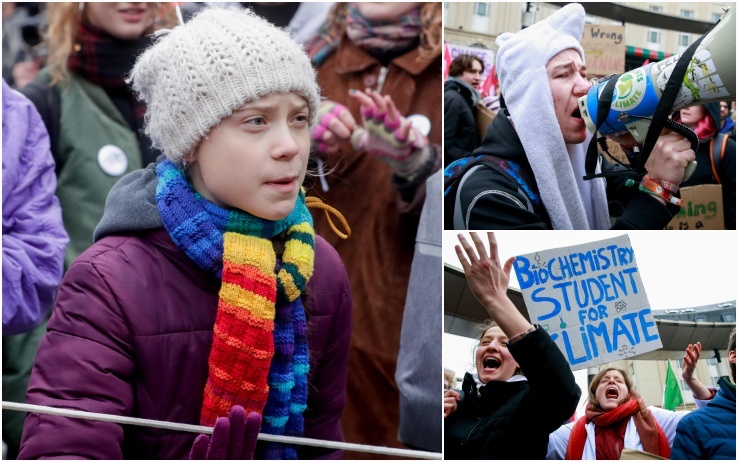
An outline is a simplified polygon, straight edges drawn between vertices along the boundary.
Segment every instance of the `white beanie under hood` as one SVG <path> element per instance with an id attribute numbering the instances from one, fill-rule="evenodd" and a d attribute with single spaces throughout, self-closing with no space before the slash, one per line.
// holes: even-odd
<path id="1" fill-rule="evenodd" d="M 575 49 L 584 61 L 584 53 L 580 43 L 583 31 L 585 14 L 583 7 L 578 4 L 568 4 L 549 17 L 519 32 L 501 34 L 496 40 L 497 47 L 496 66 L 501 88 L 507 107 L 532 169 L 545 207 L 555 229 L 606 229 L 610 227 L 609 214 L 605 190 L 606 181 L 602 178 L 585 181 L 575 171 L 583 170 L 583 160 L 587 147 L 585 142 L 574 146 L 566 144 L 557 121 L 546 66 L 550 59 L 565 49 Z M 582 162 L 581 169 L 572 167 L 572 162 Z"/>

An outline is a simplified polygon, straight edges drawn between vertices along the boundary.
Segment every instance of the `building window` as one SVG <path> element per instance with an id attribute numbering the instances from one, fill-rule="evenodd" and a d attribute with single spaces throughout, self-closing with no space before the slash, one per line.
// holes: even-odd
<path id="1" fill-rule="evenodd" d="M 694 12 L 691 10 L 680 10 L 680 16 L 684 17 L 685 18 L 693 18 Z"/>
<path id="2" fill-rule="evenodd" d="M 711 376 L 713 386 L 719 388 L 719 381 L 720 377 L 717 377 L 713 376 L 712 378 Z"/>
<path id="3" fill-rule="evenodd" d="M 735 314 L 733 313 L 725 313 L 727 314 L 723 314 L 722 317 L 724 322 L 735 322 Z"/>
<path id="4" fill-rule="evenodd" d="M 489 4 L 485 2 L 477 2 L 476 4 L 475 2 L 474 13 L 476 15 L 485 17 L 489 15 Z"/>
<path id="5" fill-rule="evenodd" d="M 663 7 L 661 6 L 655 6 L 651 5 L 650 7 L 649 5 L 649 10 L 653 12 L 659 12 L 659 13 L 663 11 Z"/>
<path id="6" fill-rule="evenodd" d="M 648 43 L 658 45 L 660 42 L 660 35 L 661 37 L 660 31 L 652 29 L 648 31 Z"/>
<path id="7" fill-rule="evenodd" d="M 718 364 L 717 359 L 715 358 L 708 358 L 707 361 L 708 365 L 709 365 L 713 366 Z"/>
<path id="8" fill-rule="evenodd" d="M 680 380 L 682 386 L 682 390 L 684 390 L 686 391 L 691 389 L 689 387 L 684 380 Z"/>
<path id="9" fill-rule="evenodd" d="M 682 47 L 686 47 L 685 48 L 689 46 L 691 42 L 689 34 L 679 34 L 678 42 L 678 46 Z"/>
<path id="10" fill-rule="evenodd" d="M 712 13 L 712 22 L 715 23 L 720 20 L 721 16 L 722 18 L 722 13 Z"/>
<path id="11" fill-rule="evenodd" d="M 708 319 L 704 316 L 695 316 L 694 321 L 697 322 L 706 322 L 707 320 Z"/>

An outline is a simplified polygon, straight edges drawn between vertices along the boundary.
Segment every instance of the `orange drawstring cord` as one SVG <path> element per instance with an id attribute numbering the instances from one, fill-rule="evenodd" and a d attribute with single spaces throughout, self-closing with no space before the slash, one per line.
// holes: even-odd
<path id="1" fill-rule="evenodd" d="M 305 202 L 308 208 L 321 209 L 325 212 L 329 225 L 336 235 L 343 239 L 346 239 L 351 236 L 351 230 L 347 222 L 341 213 L 333 207 L 324 203 L 317 197 L 311 196 L 305 198 Z M 342 224 L 346 231 L 345 233 L 339 230 L 331 219 L 331 214 L 333 214 Z"/>

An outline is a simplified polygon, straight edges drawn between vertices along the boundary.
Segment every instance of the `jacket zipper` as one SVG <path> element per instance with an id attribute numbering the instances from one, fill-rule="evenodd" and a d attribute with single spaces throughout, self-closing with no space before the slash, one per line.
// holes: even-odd
<path id="1" fill-rule="evenodd" d="M 482 419 L 481 415 L 477 421 L 477 422 L 467 436 L 467 437 L 464 444 L 467 449 L 468 447 L 468 443 L 469 439 L 476 428 L 480 423 Z M 477 391 L 477 396 L 480 398 L 481 394 L 478 388 Z M 480 406 L 475 403 L 473 404 L 478 407 L 481 410 Z"/>
<path id="2" fill-rule="evenodd" d="M 378 78 L 377 81 L 377 87 L 376 92 L 380 94 L 388 72 L 388 68 L 384 66 L 382 66 L 379 72 Z"/>

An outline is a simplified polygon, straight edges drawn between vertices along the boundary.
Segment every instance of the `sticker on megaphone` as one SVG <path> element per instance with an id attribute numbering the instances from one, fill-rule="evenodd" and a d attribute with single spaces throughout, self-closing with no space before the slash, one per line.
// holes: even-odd
<path id="1" fill-rule="evenodd" d="M 736 29 L 734 13 L 731 8 L 715 27 L 703 40 L 690 60 L 686 75 L 672 108 L 673 112 L 688 106 L 722 100 L 735 100 L 735 35 Z M 628 132 L 640 143 L 644 142 L 653 115 L 669 78 L 681 54 L 656 62 L 620 75 L 616 83 L 609 112 L 598 130 L 603 135 L 616 135 Z M 609 79 L 604 79 L 589 89 L 588 94 L 579 99 L 580 112 L 590 132 L 595 132 L 599 97 Z"/>

